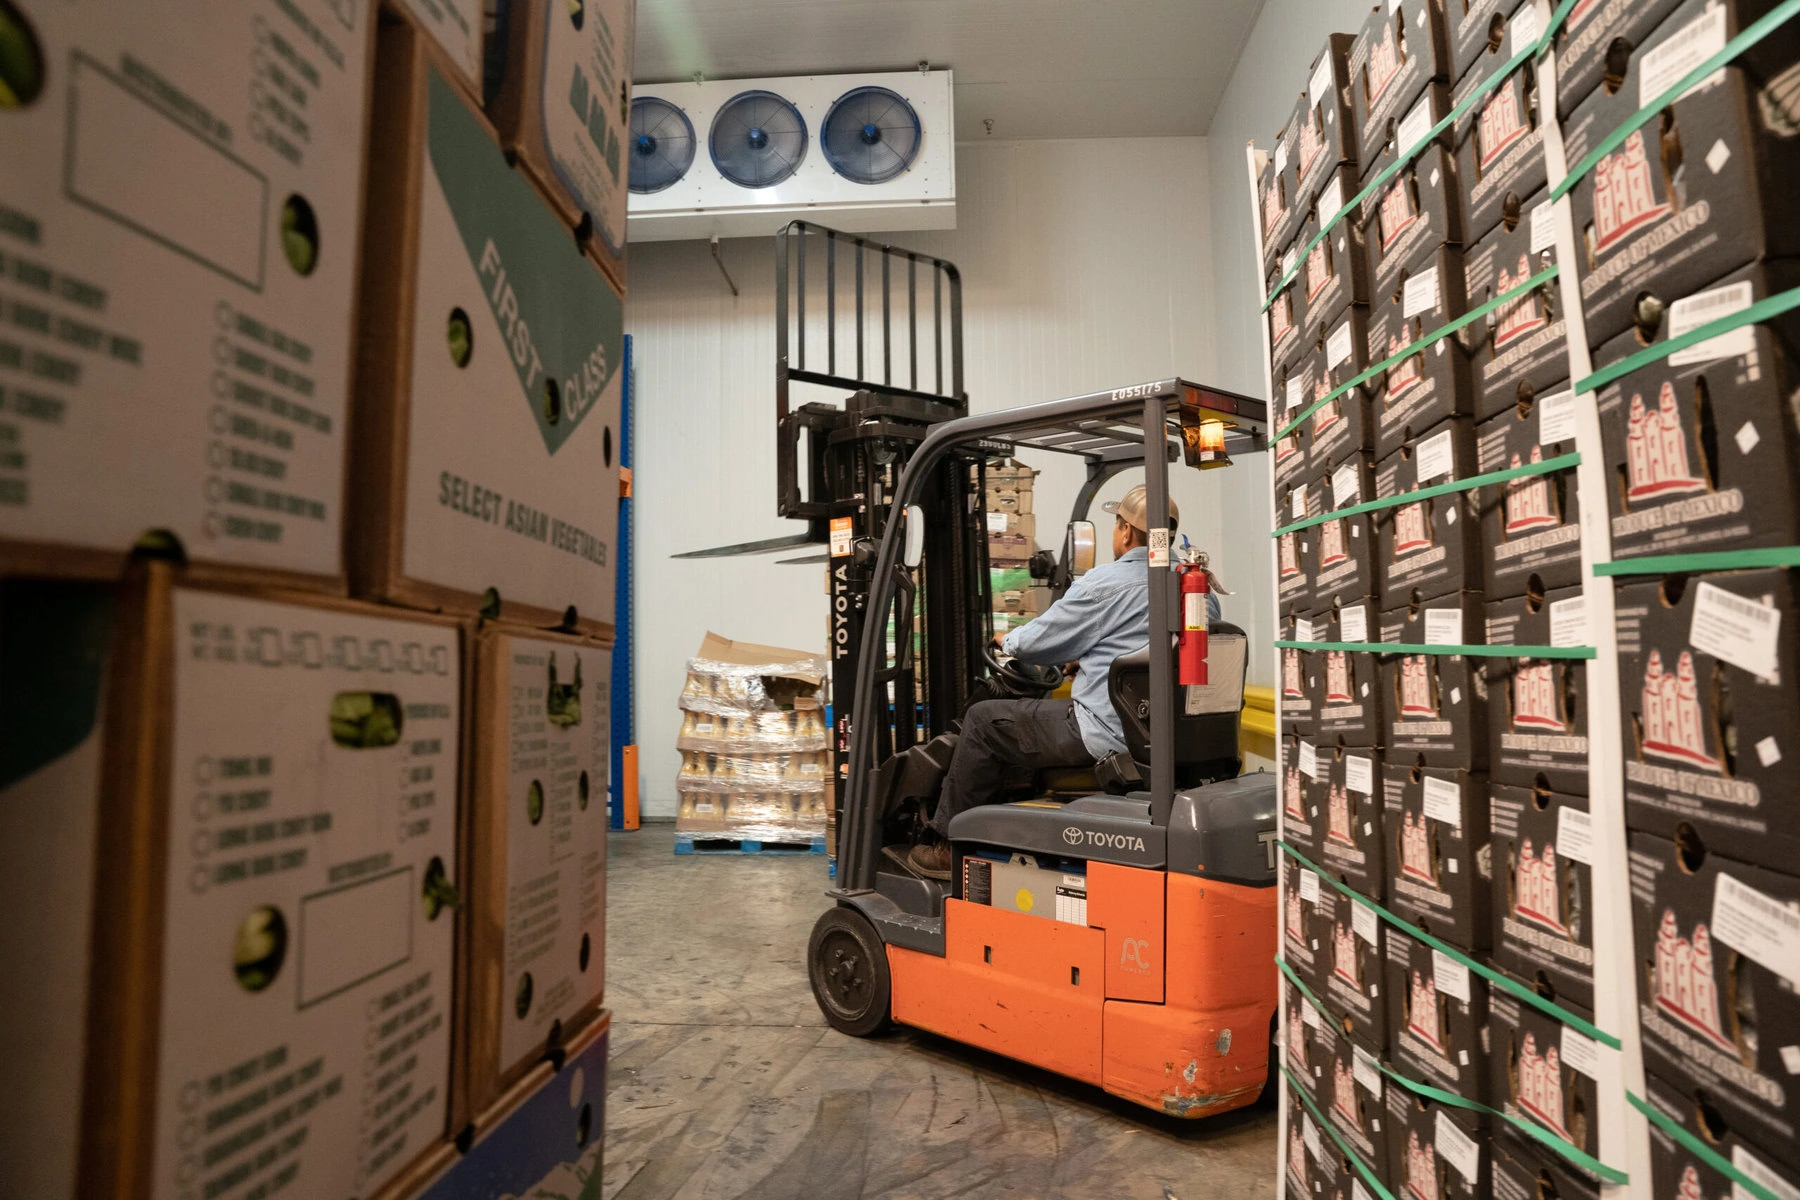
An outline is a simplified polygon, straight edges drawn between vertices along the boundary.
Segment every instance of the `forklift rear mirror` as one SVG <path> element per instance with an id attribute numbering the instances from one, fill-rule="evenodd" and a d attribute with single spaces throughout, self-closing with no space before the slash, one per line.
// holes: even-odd
<path id="1" fill-rule="evenodd" d="M 909 505 L 905 511 L 903 557 L 904 565 L 910 569 L 919 567 L 922 558 L 923 543 L 925 528 L 925 518 L 922 509 L 916 505 Z"/>
<path id="2" fill-rule="evenodd" d="M 1094 523 L 1079 519 L 1070 523 L 1067 530 L 1063 557 L 1072 578 L 1082 575 L 1094 568 L 1096 557 L 1096 537 Z"/>

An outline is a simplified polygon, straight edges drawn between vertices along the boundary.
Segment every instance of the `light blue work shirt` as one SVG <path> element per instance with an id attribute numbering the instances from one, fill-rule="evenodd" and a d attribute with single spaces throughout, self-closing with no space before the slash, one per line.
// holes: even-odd
<path id="1" fill-rule="evenodd" d="M 1078 578 L 1061 598 L 1043 614 L 1006 635 L 1002 643 L 1004 652 L 1028 662 L 1042 664 L 1080 663 L 1071 690 L 1083 745 L 1098 760 L 1111 752 L 1126 750 L 1121 724 L 1107 689 L 1112 660 L 1144 649 L 1148 643 L 1148 550 L 1138 545 L 1110 564 L 1097 566 Z M 1217 593 L 1208 593 L 1208 623 L 1221 620 Z"/>

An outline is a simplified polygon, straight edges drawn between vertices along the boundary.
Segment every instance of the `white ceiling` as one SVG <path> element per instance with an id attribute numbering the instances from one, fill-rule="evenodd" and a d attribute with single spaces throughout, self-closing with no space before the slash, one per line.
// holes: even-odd
<path id="1" fill-rule="evenodd" d="M 639 0 L 635 76 L 640 83 L 685 80 L 700 72 L 712 79 L 906 69 L 922 60 L 955 70 L 956 135 L 960 141 L 986 137 L 984 119 L 992 119 L 995 139 L 1203 135 L 1263 0 Z"/>

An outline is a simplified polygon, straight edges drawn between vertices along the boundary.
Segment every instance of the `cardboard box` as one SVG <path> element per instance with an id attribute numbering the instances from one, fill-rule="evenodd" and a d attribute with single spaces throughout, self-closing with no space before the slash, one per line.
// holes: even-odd
<path id="1" fill-rule="evenodd" d="M 1323 1191 L 1323 1180 L 1319 1164 L 1326 1154 L 1323 1135 L 1312 1118 L 1308 1109 L 1290 1084 L 1286 1135 L 1287 1143 L 1286 1178 L 1284 1182 L 1285 1195 L 1303 1200 L 1315 1200 Z"/>
<path id="2" fill-rule="evenodd" d="M 1350 208 L 1331 228 L 1328 236 L 1312 244 L 1323 222 L 1341 212 L 1358 191 L 1354 166 L 1341 166 L 1330 172 L 1317 204 L 1302 224 L 1298 240 L 1301 247 L 1312 246 L 1302 259 L 1297 281 L 1301 284 L 1296 302 L 1304 342 L 1322 342 L 1327 328 L 1333 326 L 1345 308 L 1353 304 L 1366 306 L 1371 296 L 1362 239 L 1360 207 Z"/>
<path id="3" fill-rule="evenodd" d="M 1277 267 L 1293 240 L 1308 205 L 1297 202 L 1297 184 L 1284 129 L 1259 175 L 1257 187 L 1262 243 L 1262 271 L 1266 275 L 1274 271 L 1278 277 Z"/>
<path id="4" fill-rule="evenodd" d="M 1280 650 L 1282 670 L 1281 686 L 1277 690 L 1277 714 L 1284 732 L 1310 736 L 1313 732 L 1316 698 L 1311 684 L 1319 652 L 1283 646 Z M 1297 607 L 1284 605 L 1280 617 L 1278 641 L 1315 641 L 1318 636 L 1310 618 L 1300 616 Z"/>
<path id="5" fill-rule="evenodd" d="M 1490 899 L 1491 885 L 1488 778 L 1483 774 L 1391 763 L 1380 773 L 1384 797 L 1388 908 L 1428 933 L 1471 953 L 1487 950 L 1491 935 Z"/>
<path id="6" fill-rule="evenodd" d="M 537 1061 L 597 1015 L 604 995 L 607 808 L 605 802 L 610 763 L 611 649 L 594 641 L 486 625 L 475 638 L 468 944 L 470 986 L 461 1112 L 469 1115 L 488 1108 Z"/>
<path id="7" fill-rule="evenodd" d="M 1492 1183 L 1494 1200 L 1539 1200 L 1550 1196 L 1560 1200 L 1600 1200 L 1599 1182 L 1556 1152 L 1537 1149 L 1538 1145 L 1508 1126 L 1497 1126 L 1492 1139 L 1493 1156 Z M 1675 1196 L 1675 1191 L 1659 1189 L 1653 1194 Z"/>
<path id="8" fill-rule="evenodd" d="M 1363 227 L 1373 304 L 1395 292 L 1401 272 L 1415 270 L 1417 263 L 1439 245 L 1464 245 L 1457 163 L 1447 139 L 1427 145 L 1363 207 Z M 1388 356 L 1383 351 L 1376 360 Z"/>
<path id="9" fill-rule="evenodd" d="M 1025 566 L 1036 550 L 1032 539 L 1016 534 L 988 534 L 988 556 L 991 564 Z"/>
<path id="10" fill-rule="evenodd" d="M 1317 544 L 1319 525 L 1280 534 L 1278 538 L 1278 592 L 1283 608 L 1310 608 L 1313 600 L 1313 579 L 1317 570 Z M 1301 479 L 1278 490 L 1277 521 L 1287 523 L 1303 520 L 1321 512 L 1322 499 L 1311 486 Z"/>
<path id="11" fill-rule="evenodd" d="M 1028 484 L 1024 486 L 990 486 L 984 496 L 984 508 L 989 514 L 1000 513 L 1023 516 L 1033 514 L 1033 488 Z"/>
<path id="12" fill-rule="evenodd" d="M 1490 986 L 1485 978 L 1457 960 L 1397 930 L 1389 929 L 1385 955 L 1391 1061 L 1400 1072 L 1469 1100 L 1484 1102 L 1490 1095 L 1490 1044 L 1486 1032 L 1490 1011 Z M 1490 1118 L 1480 1111 L 1446 1106 L 1454 1121 L 1467 1131 L 1485 1129 Z"/>
<path id="13" fill-rule="evenodd" d="M 1630 837 L 1630 872 L 1637 961 L 1644 965 L 1637 996 L 1645 1069 L 1685 1095 L 1702 1088 L 1726 1126 L 1740 1138 L 1764 1148 L 1789 1168 L 1800 1168 L 1800 1146 L 1794 1135 L 1800 1115 L 1800 1093 L 1786 1064 L 1798 1053 L 1791 1043 L 1800 1024 L 1800 1005 L 1792 983 L 1793 909 L 1800 904 L 1800 879 L 1743 863 L 1687 839 L 1679 843 L 1636 832 Z"/>
<path id="14" fill-rule="evenodd" d="M 1047 587 L 1032 587 L 1024 589 L 993 594 L 992 602 L 996 612 L 1040 615 L 1049 608 L 1053 600 L 1052 590 Z"/>
<path id="15" fill-rule="evenodd" d="M 1306 423 L 1302 422 L 1287 436 L 1275 439 L 1273 449 L 1273 481 L 1278 493 L 1283 486 L 1291 483 L 1306 469 L 1308 432 Z M 1282 375 L 1275 378 L 1275 396 L 1283 395 L 1287 378 L 1285 366 Z M 1292 417 L 1284 413 L 1274 419 L 1271 437 Z"/>
<path id="16" fill-rule="evenodd" d="M 74 581 L 0 580 L 0 677 L 9 681 L 7 767 L 0 783 L 0 910 L 8 915 L 0 927 L 0 1014 L 0 1172 L 8 1191 L 23 1196 L 75 1197 L 82 1135 L 82 1088 L 90 973 L 89 945 L 96 906 L 96 851 L 105 725 L 106 672 L 116 628 L 116 588 Z"/>
<path id="17" fill-rule="evenodd" d="M 1345 392 L 1315 412 L 1307 426 L 1309 465 L 1315 470 L 1333 468 L 1345 460 L 1370 450 L 1374 442 L 1374 427 L 1369 388 L 1364 384 Z M 1308 407 L 1361 373 L 1367 366 L 1367 310 L 1358 306 L 1343 310 L 1339 321 L 1325 332 L 1323 346 L 1310 359 L 1312 392 Z"/>
<path id="18" fill-rule="evenodd" d="M 1324 1050 L 1318 1100 L 1329 1124 L 1381 1181 L 1390 1179 L 1389 1142 L 1386 1132 L 1388 1091 L 1399 1085 L 1389 1085 L 1374 1056 L 1342 1034 L 1320 1027 L 1320 1049 Z"/>
<path id="19" fill-rule="evenodd" d="M 1310 682 L 1318 739 L 1322 744 L 1364 748 L 1380 746 L 1383 738 L 1382 693 L 1378 657 L 1374 652 L 1327 650 L 1318 652 Z M 1338 604 L 1313 620 L 1315 632 L 1325 642 L 1368 643 L 1379 637 L 1379 620 L 1372 599 Z"/>
<path id="20" fill-rule="evenodd" d="M 1314 989 L 1338 1023 L 1338 1029 L 1376 1056 L 1382 1056 L 1389 1043 L 1388 1007 L 1383 997 L 1383 954 L 1386 941 L 1393 933 L 1372 910 L 1326 884 L 1321 889 L 1317 913 L 1321 987 Z"/>
<path id="21" fill-rule="evenodd" d="M 626 227 L 630 90 L 635 32 L 635 0 L 581 0 L 572 4 L 512 3 L 506 6 L 505 69 L 498 91 L 490 101 L 490 113 L 503 141 L 596 256 L 621 294 L 626 288 Z"/>
<path id="22" fill-rule="evenodd" d="M 1566 123 L 1578 105 L 1587 99 L 1608 73 L 1608 55 L 1616 42 L 1628 47 L 1642 45 L 1647 37 L 1677 6 L 1680 0 L 1591 0 L 1573 7 L 1553 42 L 1557 66 L 1558 118 Z"/>
<path id="23" fill-rule="evenodd" d="M 1325 608 L 1338 601 L 1354 603 L 1378 593 L 1376 524 L 1378 513 L 1366 512 L 1326 521 L 1308 531 L 1318 539 L 1311 599 L 1316 608 Z M 1327 497 L 1332 510 L 1351 507 L 1373 497 L 1372 467 L 1366 455 L 1358 454 L 1319 474 L 1313 494 Z"/>
<path id="24" fill-rule="evenodd" d="M 1367 177 L 1386 143 L 1430 82 L 1448 82 L 1451 65 L 1443 0 L 1400 0 L 1371 12 L 1349 52 L 1348 64 L 1358 143 L 1358 161 Z"/>
<path id="25" fill-rule="evenodd" d="M 997 535 L 1001 534 L 1022 537 L 1029 542 L 1034 541 L 1036 534 L 1036 517 L 1029 513 L 1022 514 L 1015 512 L 1001 511 L 985 512 L 986 527 L 990 535 Z"/>
<path id="26" fill-rule="evenodd" d="M 485 16 L 483 0 L 393 0 L 401 11 L 431 35 L 449 62 L 455 66 L 457 82 L 479 103 L 483 93 L 485 44 L 484 37 Z"/>
<path id="27" fill-rule="evenodd" d="M 1714 82 L 1692 89 L 1662 111 L 1663 117 L 1644 124 L 1570 191 L 1586 334 L 1596 347 L 1638 325 L 1653 333 L 1657 306 L 1641 299 L 1646 292 L 1665 305 L 1750 262 L 1800 253 L 1800 228 L 1787 218 L 1788 183 L 1800 173 L 1800 144 L 1770 129 L 1761 114 L 1769 104 L 1780 105 L 1754 82 L 1774 79 L 1800 56 L 1800 24 L 1785 23 L 1742 55 Z M 1681 64 L 1700 61 L 1748 24 L 1749 0 L 1688 0 L 1632 51 L 1622 88 L 1596 88 L 1564 126 L 1568 160 L 1572 166 L 1682 73 Z"/>
<path id="28" fill-rule="evenodd" d="M 1322 800 L 1313 820 L 1323 827 L 1317 863 L 1370 899 L 1382 902 L 1386 895 L 1383 801 L 1380 792 L 1380 768 L 1376 755 L 1340 747 L 1320 747 Z"/>
<path id="29" fill-rule="evenodd" d="M 1800 1171 L 1788 1166 L 1764 1148 L 1749 1143 L 1720 1117 L 1702 1126 L 1701 1118 L 1703 1094 L 1683 1094 L 1652 1074 L 1645 1076 L 1645 1098 L 1648 1103 L 1729 1160 L 1738 1170 L 1766 1186 L 1777 1196 L 1800 1194 Z M 1734 1183 L 1656 1124 L 1649 1124 L 1652 1185 L 1657 1195 L 1677 1197 L 1726 1197 L 1744 1193 L 1734 1191 Z M 1711 1117 L 1718 1112 L 1706 1101 Z"/>
<path id="30" fill-rule="evenodd" d="M 1033 486 L 1035 479 L 1040 472 L 1017 459 L 998 459 L 984 463 L 983 473 L 990 486 L 1009 486 L 1016 490 L 1030 490 Z"/>
<path id="31" fill-rule="evenodd" d="M 1673 838 L 1687 825 L 1708 849 L 1754 863 L 1783 866 L 1800 861 L 1800 823 L 1790 802 L 1793 766 L 1783 760 L 1800 747 L 1800 718 L 1787 671 L 1794 669 L 1797 613 L 1791 572 L 1766 569 L 1653 580 L 1619 588 L 1616 608 L 1628 826 Z"/>
<path id="32" fill-rule="evenodd" d="M 8 299 L 0 349 L 0 405 L 10 434 L 0 466 L 0 534 L 9 563 L 32 571 L 116 578 L 140 535 L 171 537 L 202 572 L 342 592 L 346 440 L 373 26 L 370 6 L 213 0 L 194 4 L 136 4 L 105 16 L 62 4 L 8 10 L 17 49 L 41 69 L 42 88 L 25 83 L 0 132 L 0 160 L 9 164 L 0 232 Z"/>
<path id="33" fill-rule="evenodd" d="M 1024 567 L 989 567 L 990 594 L 1024 589 L 1032 586 L 1032 579 L 1028 569 Z"/>
<path id="34" fill-rule="evenodd" d="M 1591 825 L 1587 798 L 1494 783 L 1490 788 L 1489 804 L 1492 835 L 1493 899 L 1493 959 L 1495 964 L 1559 1004 L 1565 999 L 1588 1009 L 1593 1005 L 1594 929 Z"/>
<path id="35" fill-rule="evenodd" d="M 1476 403 L 1467 350 L 1456 336 L 1448 336 L 1417 351 L 1371 381 L 1376 419 L 1375 454 L 1378 461 L 1425 435 L 1449 417 L 1473 418 Z M 1369 355 L 1377 362 L 1390 358 L 1466 311 L 1461 252 L 1453 247 L 1437 247 L 1404 273 L 1404 280 L 1392 293 L 1381 295 L 1369 327 Z M 1436 279 L 1435 295 L 1430 279 Z"/>
<path id="36" fill-rule="evenodd" d="M 1488 763 L 1485 681 L 1478 661 L 1464 656 L 1435 653 L 1382 656 L 1383 704 L 1390 732 L 1385 744 L 1388 763 L 1416 762 L 1424 766 L 1483 771 Z M 1482 633 L 1482 611 L 1473 598 L 1449 597 L 1381 614 L 1381 641 L 1404 644 L 1446 643 L 1459 636 L 1458 644 L 1479 644 Z"/>
<path id="37" fill-rule="evenodd" d="M 1375 532 L 1379 592 L 1388 607 L 1480 590 L 1485 573 L 1478 491 L 1464 489 L 1369 513 Z M 1438 423 L 1433 430 L 1379 462 L 1375 477 L 1375 494 L 1383 500 L 1477 475 L 1472 418 L 1457 417 Z"/>
<path id="38" fill-rule="evenodd" d="M 1467 111 L 1453 126 L 1466 246 L 1486 237 L 1509 214 L 1516 220 L 1525 200 L 1547 186 L 1547 166 L 1539 121 L 1539 83 L 1536 64 L 1530 57 Z M 1459 106 L 1523 48 L 1536 43 L 1541 28 L 1533 11 L 1505 26 L 1499 46 L 1491 42 L 1456 86 L 1452 101 Z M 1515 12 L 1533 9 L 1536 0 L 1522 0 Z"/>
<path id="39" fill-rule="evenodd" d="M 1587 662 L 1562 658 L 1488 658 L 1487 663 L 1490 775 L 1496 782 L 1578 795 L 1588 793 Z M 1487 603 L 1484 635 L 1488 645 L 1578 646 L 1592 644 L 1580 587 Z"/>
<path id="40" fill-rule="evenodd" d="M 1303 283 L 1297 273 L 1274 294 L 1274 298 L 1267 311 L 1272 373 L 1280 376 L 1285 368 L 1290 377 L 1295 365 L 1314 348 L 1306 339 L 1302 322 L 1304 314 Z M 1265 281 L 1268 288 L 1275 289 L 1286 269 L 1278 266 L 1270 272 Z"/>
<path id="41" fill-rule="evenodd" d="M 1484 592 L 1494 599 L 1581 585 L 1580 502 L 1576 467 L 1480 488 L 1472 496 L 1481 513 Z M 1477 471 L 1486 474 L 1559 457 L 1576 451 L 1574 431 L 1575 395 L 1565 384 L 1522 401 L 1477 426 Z"/>
<path id="42" fill-rule="evenodd" d="M 1519 6 L 1518 0 L 1486 0 L 1449 6 L 1448 33 L 1452 59 L 1451 79 L 1461 81 L 1481 57 L 1492 56 L 1503 62 L 1517 51 L 1517 35 L 1508 22 Z"/>
<path id="43" fill-rule="evenodd" d="M 1321 883 L 1318 877 L 1291 856 L 1283 853 L 1281 866 L 1284 902 L 1282 954 L 1295 973 L 1317 993 L 1319 981 L 1316 912 Z M 1288 988 L 1290 1002 L 1299 999 L 1297 990 Z M 1311 1008 L 1302 1000 L 1298 1000 L 1302 1007 Z M 1283 837 L 1291 842 L 1292 838 L 1284 833 Z M 1290 1060 L 1293 1056 L 1293 1048 L 1290 1044 Z M 1290 1021 L 1290 1035 L 1294 1025 Z"/>
<path id="44" fill-rule="evenodd" d="M 463 629 L 450 620 L 360 604 L 181 586 L 164 563 L 136 571 L 120 605 L 109 675 L 96 876 L 120 899 L 117 918 L 96 923 L 83 1124 L 99 1132 L 86 1144 L 80 1195 L 164 1195 L 305 1181 L 295 1195 L 377 1194 L 448 1129 L 455 996 L 461 735 L 464 721 Z"/>
<path id="45" fill-rule="evenodd" d="M 1293 143 L 1298 196 L 1307 205 L 1315 201 L 1330 175 L 1342 164 L 1354 165 L 1358 158 L 1353 110 L 1350 99 L 1349 51 L 1356 38 L 1349 33 L 1332 33 L 1309 64 L 1307 86 L 1286 128 L 1286 137 Z M 1357 191 L 1353 185 L 1341 198 L 1349 199 Z"/>
<path id="46" fill-rule="evenodd" d="M 1531 1122 L 1590 1155 L 1598 1156 L 1598 1085 L 1601 1050 L 1596 1041 L 1500 988 L 1494 987 L 1489 1002 L 1490 1075 L 1493 1086 L 1491 1106 L 1509 1116 Z M 1592 1014 L 1564 1002 L 1563 1006 L 1591 1023 Z"/>
<path id="47" fill-rule="evenodd" d="M 1284 732 L 1285 777 L 1283 784 L 1283 809 L 1281 821 L 1283 839 L 1308 857 L 1316 862 L 1324 829 L 1314 814 L 1316 800 L 1313 794 L 1318 786 L 1314 777 L 1322 772 L 1317 768 L 1302 768 L 1302 760 L 1309 761 L 1316 750 L 1312 743 L 1298 733 Z"/>
<path id="48" fill-rule="evenodd" d="M 1484 1130 L 1466 1130 L 1458 1115 L 1466 1111 L 1433 1102 L 1401 1088 L 1390 1089 L 1390 1158 L 1395 1196 L 1435 1197 L 1439 1200 L 1491 1200 L 1493 1155 L 1490 1134 Z"/>
<path id="49" fill-rule="evenodd" d="M 1800 543 L 1800 488 L 1794 469 L 1800 450 L 1788 400 L 1797 386 L 1794 352 L 1800 349 L 1800 319 L 1793 312 L 1686 349 L 1625 375 L 1600 389 L 1598 403 L 1608 474 L 1619 482 L 1607 491 L 1615 558 Z M 1741 269 L 1676 302 L 1653 341 L 1664 342 L 1671 332 L 1716 319 L 1800 283 L 1800 273 L 1786 264 L 1765 264 Z M 1638 333 L 1628 331 L 1599 349 L 1595 366 L 1609 366 L 1642 348 Z"/>
<path id="50" fill-rule="evenodd" d="M 1426 86 L 1408 105 L 1401 117 L 1391 122 L 1374 158 L 1361 163 L 1362 178 L 1366 186 L 1385 173 L 1405 155 L 1413 165 L 1424 155 L 1424 151 L 1412 151 L 1432 129 L 1449 116 L 1452 103 L 1448 83 L 1434 81 Z M 1460 193 L 1454 172 L 1450 170 L 1440 178 L 1427 174 L 1421 184 L 1432 188 L 1445 187 L 1448 194 L 1444 203 L 1460 210 Z M 1454 165 L 1454 145 L 1451 128 L 1447 127 L 1431 143 L 1431 148 L 1443 152 L 1447 161 Z"/>
<path id="51" fill-rule="evenodd" d="M 408 23 L 383 21 L 370 188 L 364 306 L 369 316 L 360 353 L 353 464 L 356 504 L 351 543 L 353 585 L 362 596 L 539 626 L 564 625 L 592 633 L 609 631 L 613 620 L 618 492 L 614 444 L 622 384 L 622 310 L 619 297 L 522 175 L 510 169 L 484 120 L 454 85 L 436 49 Z"/>
<path id="52" fill-rule="evenodd" d="M 1569 365 L 1566 332 L 1557 282 L 1554 278 L 1495 310 L 1458 334 L 1471 355 L 1472 379 L 1477 389 L 1477 415 L 1485 421 L 1520 403 L 1567 384 Z M 1557 261 L 1546 213 L 1547 193 L 1540 191 L 1513 209 L 1513 219 L 1500 221 L 1464 256 L 1465 290 L 1471 308 L 1513 289 Z"/>

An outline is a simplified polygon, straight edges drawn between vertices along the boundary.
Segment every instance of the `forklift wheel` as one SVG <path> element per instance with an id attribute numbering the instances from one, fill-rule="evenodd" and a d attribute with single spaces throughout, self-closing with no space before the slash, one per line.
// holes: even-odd
<path id="1" fill-rule="evenodd" d="M 890 978 L 884 946 L 867 919 L 852 909 L 837 905 L 824 913 L 816 923 L 809 942 L 808 963 L 810 980 L 816 1001 L 831 1027 L 852 1036 L 867 1037 L 887 1027 L 890 1004 Z"/>

